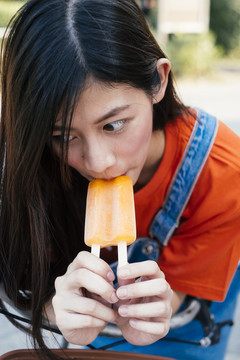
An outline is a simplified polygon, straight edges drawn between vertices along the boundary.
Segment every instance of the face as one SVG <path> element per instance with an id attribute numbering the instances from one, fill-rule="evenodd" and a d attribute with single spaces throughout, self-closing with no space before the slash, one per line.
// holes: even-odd
<path id="1" fill-rule="evenodd" d="M 68 155 L 68 164 L 90 181 L 96 178 L 100 178 L 109 180 L 120 175 L 125 175 L 130 176 L 135 186 L 148 161 L 150 145 L 152 136 L 152 112 L 153 106 L 151 98 L 143 91 L 127 85 L 122 84 L 112 87 L 108 87 L 99 83 L 95 83 L 87 87 L 81 95 L 74 112 L 70 131 Z M 59 138 L 61 133 L 61 121 L 58 121 L 55 125 L 53 136 L 53 142 L 55 151 L 59 154 L 60 152 Z"/>

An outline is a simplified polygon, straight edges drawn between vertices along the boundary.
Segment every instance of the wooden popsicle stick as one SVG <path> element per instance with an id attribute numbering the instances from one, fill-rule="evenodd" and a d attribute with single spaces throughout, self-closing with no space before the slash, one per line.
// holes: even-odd
<path id="1" fill-rule="evenodd" d="M 121 242 L 119 243 L 118 244 L 118 267 L 120 267 L 126 265 L 128 263 L 127 258 L 127 243 L 125 242 Z"/>
<path id="2" fill-rule="evenodd" d="M 98 244 L 93 244 L 91 247 L 91 253 L 97 257 L 99 258 L 100 256 L 100 245 Z"/>

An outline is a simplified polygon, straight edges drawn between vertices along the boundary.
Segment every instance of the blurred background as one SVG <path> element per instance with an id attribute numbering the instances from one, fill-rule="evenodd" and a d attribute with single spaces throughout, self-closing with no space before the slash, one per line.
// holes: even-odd
<path id="1" fill-rule="evenodd" d="M 240 136 L 240 112 L 239 108 L 240 98 L 240 0 L 136 0 L 142 9 L 151 29 L 165 53 L 171 61 L 179 95 L 187 105 L 200 107 L 213 114 L 223 121 Z M 30 347 L 30 343 L 26 341 L 26 336 L 17 332 L 0 314 L 0 355 L 12 349 Z M 9 20 L 26 1 L 22 0 L 0 0 L 0 42 L 2 38 Z M 240 325 L 240 298 L 239 298 L 235 321 L 234 331 L 231 337 L 228 351 L 225 360 L 240 360 L 240 345 L 239 341 Z"/>
<path id="2" fill-rule="evenodd" d="M 144 12 L 150 26 L 162 46 L 166 51 L 172 62 L 175 74 L 181 76 L 185 75 L 190 76 L 206 76 L 206 73 L 212 73 L 218 69 L 227 67 L 239 70 L 240 64 L 240 0 L 137 0 Z"/>
<path id="3" fill-rule="evenodd" d="M 142 8 L 149 24 L 159 43 L 171 61 L 179 94 L 187 105 L 200 107 L 215 115 L 240 135 L 240 112 L 239 108 L 240 92 L 240 0 L 139 0 L 138 2 Z"/>

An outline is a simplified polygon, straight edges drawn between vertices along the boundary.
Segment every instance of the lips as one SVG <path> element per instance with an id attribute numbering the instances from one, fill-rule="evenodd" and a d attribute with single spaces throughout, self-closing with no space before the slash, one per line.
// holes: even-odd
<path id="1" fill-rule="evenodd" d="M 119 175 L 119 174 L 114 176 L 110 175 L 111 176 L 96 176 L 94 177 L 90 175 L 84 174 L 80 174 L 84 177 L 89 181 L 91 182 L 92 181 L 96 179 L 102 179 L 108 181 L 110 181 L 118 177 L 123 176 L 128 176 L 126 171 L 125 173 L 123 173 Z"/>

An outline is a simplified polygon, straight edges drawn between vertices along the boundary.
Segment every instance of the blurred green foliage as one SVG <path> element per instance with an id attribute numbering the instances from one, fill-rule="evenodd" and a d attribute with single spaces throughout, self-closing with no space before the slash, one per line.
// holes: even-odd
<path id="1" fill-rule="evenodd" d="M 6 27 L 8 23 L 12 17 L 24 3 L 26 1 L 20 0 L 11 1 L 9 0 L 0 1 L 0 27 Z"/>
<path id="2" fill-rule="evenodd" d="M 221 46 L 225 54 L 229 54 L 231 51 L 235 51 L 240 45 L 240 0 L 211 0 L 210 17 L 210 29 L 215 33 L 216 37 L 216 44 Z"/>
<path id="3" fill-rule="evenodd" d="M 222 51 L 220 47 L 216 46 L 215 41 L 215 37 L 213 33 L 209 32 L 202 34 L 180 34 L 172 35 L 169 40 L 166 46 L 166 52 L 171 62 L 174 73 L 177 76 L 185 75 L 190 76 L 197 76 L 197 77 L 208 74 L 210 73 L 212 69 L 214 64 L 219 60 L 222 54 Z"/>
<path id="4" fill-rule="evenodd" d="M 240 63 L 240 0 L 211 0 L 210 15 L 210 31 L 202 34 L 175 34 L 170 36 L 166 45 L 166 51 L 171 61 L 174 73 L 178 76 L 197 76 L 210 75 L 211 72 L 216 70 L 221 61 L 232 61 L 232 64 Z"/>
<path id="5" fill-rule="evenodd" d="M 146 15 L 146 19 L 151 29 L 153 29 L 153 31 L 156 31 L 157 30 L 158 16 L 157 8 L 156 6 L 152 8 L 148 15 L 147 17 Z"/>

